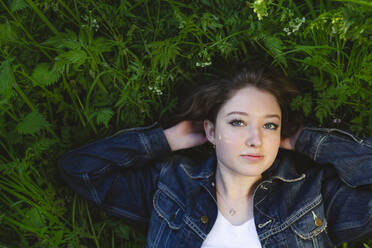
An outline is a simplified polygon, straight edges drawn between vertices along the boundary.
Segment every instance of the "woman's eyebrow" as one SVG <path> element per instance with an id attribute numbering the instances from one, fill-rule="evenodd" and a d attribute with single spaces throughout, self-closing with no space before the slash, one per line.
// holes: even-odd
<path id="1" fill-rule="evenodd" d="M 248 116 L 248 113 L 239 111 L 233 111 L 229 113 L 225 116 L 233 115 L 231 114 L 236 114 Z"/>
<path id="2" fill-rule="evenodd" d="M 279 115 L 275 114 L 272 114 L 264 116 L 267 118 L 278 118 L 280 120 L 281 119 Z"/>
<path id="3" fill-rule="evenodd" d="M 245 112 L 237 111 L 233 111 L 229 113 L 225 116 L 233 115 L 231 114 L 236 114 L 240 115 L 249 116 L 249 114 Z M 280 116 L 276 114 L 270 114 L 263 116 L 266 118 L 279 118 L 277 119 L 281 120 Z"/>

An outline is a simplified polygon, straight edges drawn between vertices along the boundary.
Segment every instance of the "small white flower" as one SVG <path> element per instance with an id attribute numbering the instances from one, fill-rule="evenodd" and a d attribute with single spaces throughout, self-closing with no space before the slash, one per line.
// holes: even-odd
<path id="1" fill-rule="evenodd" d="M 198 67 L 202 67 L 203 68 L 208 66 L 212 64 L 212 62 L 210 61 L 206 62 L 196 62 L 196 66 Z"/>
<path id="2" fill-rule="evenodd" d="M 286 27 L 282 30 L 288 35 L 292 34 L 291 33 L 291 32 L 288 27 Z"/>
<path id="3" fill-rule="evenodd" d="M 334 120 L 333 118 L 333 123 L 337 124 L 341 123 L 341 119 L 337 118 L 335 118 Z"/>
<path id="4" fill-rule="evenodd" d="M 284 28 L 283 31 L 288 35 L 292 34 L 298 31 L 303 23 L 305 23 L 306 18 L 304 17 L 301 18 L 297 17 L 296 19 L 292 20 L 289 22 L 289 26 Z"/>
<path id="5" fill-rule="evenodd" d="M 160 88 L 159 89 L 156 85 L 154 86 L 148 86 L 148 89 L 157 95 L 163 95 L 163 93 Z"/>

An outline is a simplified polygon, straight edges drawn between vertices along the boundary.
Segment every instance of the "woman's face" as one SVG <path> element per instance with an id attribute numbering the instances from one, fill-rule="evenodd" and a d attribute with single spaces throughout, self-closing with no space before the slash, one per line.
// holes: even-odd
<path id="1" fill-rule="evenodd" d="M 281 131 L 281 110 L 275 97 L 269 93 L 258 89 L 254 87 L 250 86 L 237 91 L 235 95 L 222 106 L 217 116 L 215 125 L 206 119 L 204 122 L 204 126 L 208 140 L 212 143 L 216 145 L 216 154 L 218 162 L 218 166 L 226 172 L 239 176 L 260 177 L 262 173 L 271 166 L 277 155 L 281 139 L 280 135 Z"/>

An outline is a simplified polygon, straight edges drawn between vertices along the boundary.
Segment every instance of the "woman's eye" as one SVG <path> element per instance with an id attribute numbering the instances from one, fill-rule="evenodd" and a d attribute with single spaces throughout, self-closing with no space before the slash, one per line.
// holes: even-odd
<path id="1" fill-rule="evenodd" d="M 274 123 L 266 123 L 264 126 L 264 128 L 272 130 L 276 130 L 277 129 L 279 125 L 278 125 Z"/>
<path id="2" fill-rule="evenodd" d="M 235 120 L 230 121 L 230 124 L 233 126 L 243 126 L 244 124 L 245 123 L 241 120 L 233 119 Z"/>

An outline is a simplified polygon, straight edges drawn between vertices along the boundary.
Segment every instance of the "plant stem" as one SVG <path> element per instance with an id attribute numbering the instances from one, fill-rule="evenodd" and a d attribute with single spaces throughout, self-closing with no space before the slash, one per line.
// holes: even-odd
<path id="1" fill-rule="evenodd" d="M 100 247 L 95 231 L 92 221 L 90 214 L 90 212 L 87 204 L 85 204 L 86 208 L 86 211 L 88 218 L 91 230 L 93 234 L 93 238 L 96 244 L 96 247 L 98 248 Z"/>
<path id="2" fill-rule="evenodd" d="M 66 79 L 64 75 L 62 75 L 63 81 L 69 95 L 72 101 L 74 106 L 75 106 L 75 110 L 76 110 L 79 116 L 81 122 L 84 127 L 86 127 L 86 123 L 81 113 L 77 104 L 76 104 L 74 95 L 73 95 L 70 87 L 69 84 Z"/>
<path id="3" fill-rule="evenodd" d="M 28 4 L 35 12 L 40 18 L 49 28 L 56 36 L 59 33 L 57 29 L 54 26 L 45 16 L 37 7 L 33 2 L 32 0 L 23 0 L 26 1 Z"/>

